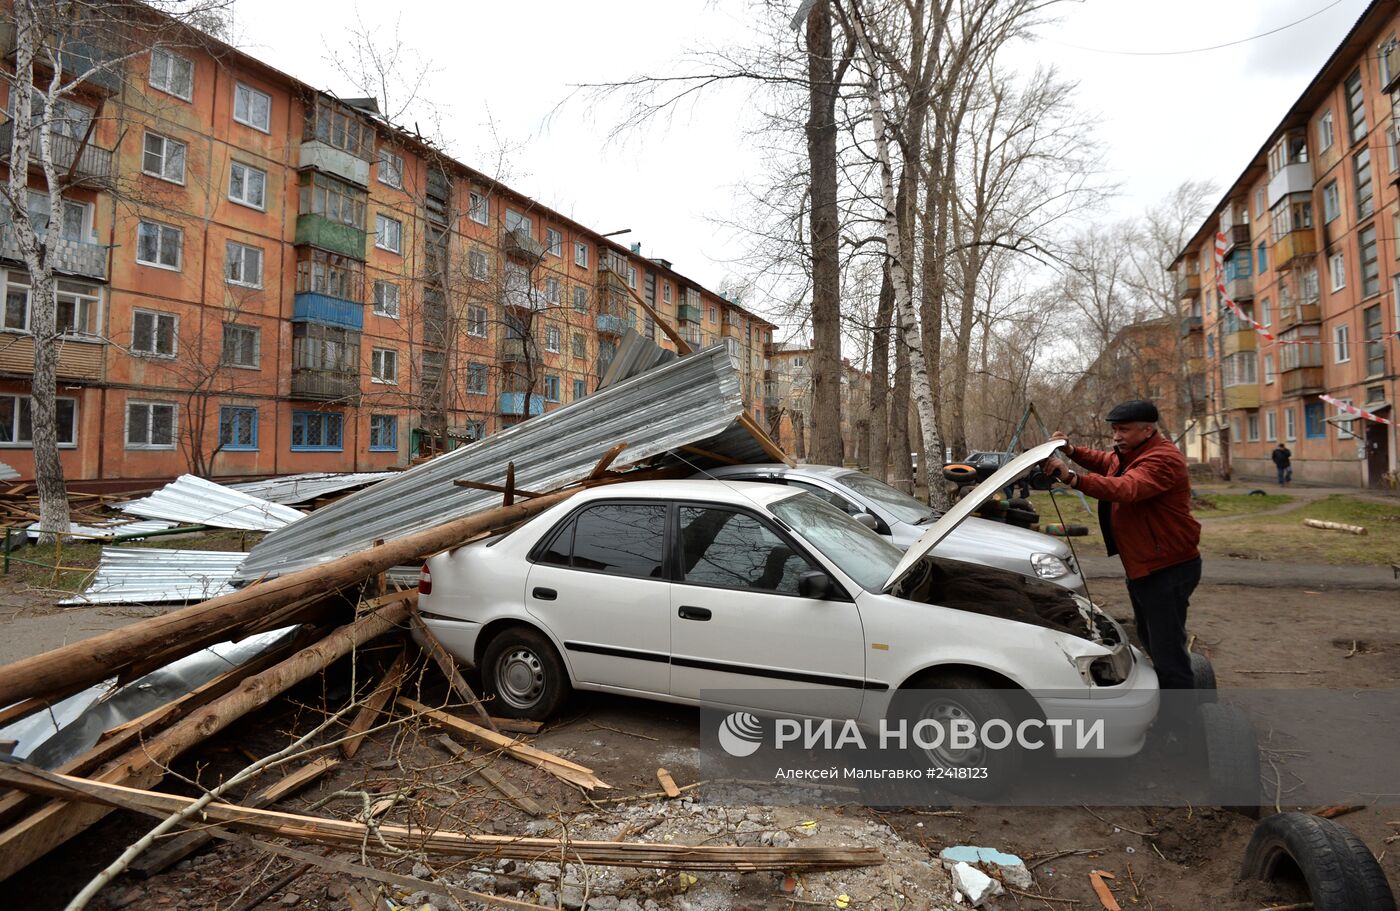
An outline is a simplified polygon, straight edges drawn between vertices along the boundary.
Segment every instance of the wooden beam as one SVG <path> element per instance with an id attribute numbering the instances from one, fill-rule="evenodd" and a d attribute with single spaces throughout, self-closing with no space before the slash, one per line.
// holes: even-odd
<path id="1" fill-rule="evenodd" d="M 717 453 L 695 446 L 686 445 L 678 448 L 685 452 L 725 464 L 731 465 L 744 464 L 738 459 Z"/>
<path id="2" fill-rule="evenodd" d="M 340 750 L 345 759 L 353 758 L 362 744 L 367 732 L 392 698 L 396 695 L 408 670 L 409 662 L 406 648 L 401 648 L 398 654 L 376 688 L 364 702 L 356 716 L 347 727 L 348 736 L 340 742 Z"/>
<path id="3" fill-rule="evenodd" d="M 503 492 L 503 506 L 508 507 L 514 504 L 515 482 L 515 467 L 513 461 L 509 461 L 507 467 L 505 488 Z"/>
<path id="4" fill-rule="evenodd" d="M 507 486 L 469 480 L 460 479 L 452 481 L 454 485 L 459 487 L 484 490 L 485 491 L 503 494 L 507 492 Z M 515 488 L 512 495 L 530 499 L 547 495 L 542 493 Z"/>
<path id="5" fill-rule="evenodd" d="M 628 293 L 647 314 L 670 340 L 676 345 L 678 352 L 681 356 L 691 354 L 693 350 L 687 341 L 658 313 L 649 305 L 632 289 L 624 285 L 627 289 Z"/>
<path id="6" fill-rule="evenodd" d="M 769 456 L 791 467 L 795 467 L 795 462 L 786 454 L 782 451 L 766 432 L 756 423 L 748 413 L 744 412 L 739 416 L 738 421 L 754 438 Z"/>
<path id="7" fill-rule="evenodd" d="M 548 814 L 541 806 L 506 778 L 485 765 L 467 771 L 469 776 L 480 780 L 500 793 L 523 811 L 536 818 L 544 817 Z M 444 733 L 435 741 L 455 759 L 473 755 L 469 751 Z"/>
<path id="8" fill-rule="evenodd" d="M 604 474 L 612 463 L 626 448 L 628 444 L 624 442 L 616 445 L 611 448 L 603 455 L 587 477 L 586 480 L 596 480 L 602 478 Z"/>
<path id="9" fill-rule="evenodd" d="M 496 727 L 481 701 L 461 674 L 454 659 L 422 620 L 415 607 L 412 613 L 412 620 L 423 642 L 423 648 L 447 678 L 452 689 L 463 702 L 473 708 L 490 730 L 496 731 Z"/>

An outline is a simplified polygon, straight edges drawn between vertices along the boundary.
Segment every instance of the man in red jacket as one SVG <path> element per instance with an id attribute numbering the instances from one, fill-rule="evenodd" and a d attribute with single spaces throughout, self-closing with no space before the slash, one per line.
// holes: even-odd
<path id="1" fill-rule="evenodd" d="M 1131 400 L 1115 406 L 1105 418 L 1111 424 L 1114 449 L 1110 452 L 1069 445 L 1060 451 L 1085 469 L 1083 475 L 1057 460 L 1050 460 L 1046 470 L 1064 483 L 1099 500 L 1099 520 L 1109 555 L 1119 554 L 1124 567 L 1139 638 L 1154 664 L 1162 689 L 1191 689 L 1193 681 L 1185 627 L 1189 598 L 1199 582 L 1202 566 L 1199 550 L 1200 526 L 1191 514 L 1189 477 L 1185 460 L 1178 448 L 1157 431 L 1158 410 L 1150 401 Z M 1051 439 L 1068 439 L 1061 432 Z"/>

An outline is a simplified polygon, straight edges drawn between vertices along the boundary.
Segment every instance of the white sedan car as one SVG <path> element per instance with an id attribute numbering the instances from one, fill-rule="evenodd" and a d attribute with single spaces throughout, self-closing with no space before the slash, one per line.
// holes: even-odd
<path id="1" fill-rule="evenodd" d="M 691 704 L 703 702 L 761 713 L 855 720 L 862 726 L 878 726 L 899 691 L 957 688 L 1030 692 L 1044 717 L 1113 717 L 1108 740 L 1094 756 L 1130 756 L 1140 749 L 1158 708 L 1157 676 L 1117 623 L 1075 592 L 1003 569 L 954 561 L 929 553 L 980 501 L 1062 445 L 1051 442 L 1019 456 L 939 520 L 905 553 L 815 495 L 772 484 L 691 480 L 622 483 L 583 491 L 507 533 L 429 558 L 422 571 L 419 607 L 427 626 L 463 664 L 480 668 L 494 714 L 544 720 L 574 687 Z M 740 689 L 750 694 L 740 706 L 712 694 Z"/>

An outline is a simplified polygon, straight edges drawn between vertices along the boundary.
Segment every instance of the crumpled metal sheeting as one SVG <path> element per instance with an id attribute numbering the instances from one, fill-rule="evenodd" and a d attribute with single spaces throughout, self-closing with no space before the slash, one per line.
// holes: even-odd
<path id="1" fill-rule="evenodd" d="M 585 478 L 609 449 L 624 441 L 629 446 L 612 464 L 621 467 L 691 443 L 712 450 L 733 437 L 725 434 L 744 411 L 738 377 L 722 345 L 675 361 L 432 460 L 344 498 L 261 540 L 234 576 L 236 582 L 283 574 L 323 563 L 371 547 L 378 538 L 388 540 L 458 519 L 501 503 L 501 494 L 454 486 L 459 478 L 503 485 L 508 462 L 515 462 L 515 484 L 523 490 L 548 491 Z"/>
<path id="2" fill-rule="evenodd" d="M 109 540 L 118 536 L 134 534 L 147 534 L 176 527 L 180 523 L 161 520 L 116 520 L 112 522 L 94 526 L 71 524 L 69 534 L 76 538 Z M 26 529 L 28 536 L 34 540 L 40 536 L 40 523 L 34 522 Z"/>
<path id="3" fill-rule="evenodd" d="M 284 505 L 305 503 L 335 492 L 371 484 L 395 476 L 398 472 L 333 473 L 314 472 L 226 485 L 232 489 L 248 495 Z"/>
<path id="4" fill-rule="evenodd" d="M 146 604 L 205 600 L 233 590 L 229 582 L 234 572 L 247 556 L 246 552 L 233 552 L 127 547 L 103 547 L 94 580 L 83 593 L 58 601 L 59 606 L 95 604 Z"/>
<path id="5" fill-rule="evenodd" d="M 624 335 L 612 360 L 607 371 L 600 381 L 598 389 L 603 389 L 650 370 L 676 358 L 675 352 L 662 348 L 654 342 L 643 337 L 629 328 Z"/>
<path id="6" fill-rule="evenodd" d="M 271 502 L 195 476 L 186 474 L 144 498 L 117 505 L 118 509 L 135 515 L 226 528 L 259 531 L 273 531 L 304 518 L 305 514 L 291 507 Z"/>
<path id="7" fill-rule="evenodd" d="M 6 463 L 0 462 L 0 481 L 17 479 L 21 477 L 20 473 L 13 467 Z"/>

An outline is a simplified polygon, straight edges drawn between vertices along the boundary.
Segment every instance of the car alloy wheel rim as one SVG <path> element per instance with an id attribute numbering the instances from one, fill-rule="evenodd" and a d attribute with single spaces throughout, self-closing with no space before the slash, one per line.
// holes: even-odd
<path id="1" fill-rule="evenodd" d="M 944 732 L 943 742 L 936 748 L 926 749 L 925 753 L 937 764 L 944 767 L 975 767 L 984 765 L 985 751 L 981 744 L 968 748 L 955 748 L 948 746 L 947 740 L 951 733 L 950 724 L 956 720 L 968 721 L 976 726 L 978 720 L 959 702 L 949 699 L 940 699 L 927 704 L 924 712 L 919 716 L 937 722 Z"/>
<path id="2" fill-rule="evenodd" d="M 538 656 L 528 648 L 518 647 L 506 653 L 499 662 L 496 677 L 499 696 L 513 707 L 520 709 L 528 709 L 538 702 L 544 692 L 546 681 L 544 667 Z"/>

